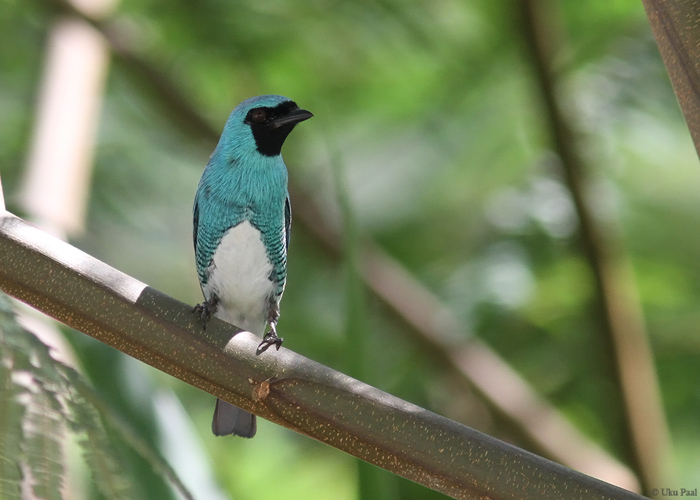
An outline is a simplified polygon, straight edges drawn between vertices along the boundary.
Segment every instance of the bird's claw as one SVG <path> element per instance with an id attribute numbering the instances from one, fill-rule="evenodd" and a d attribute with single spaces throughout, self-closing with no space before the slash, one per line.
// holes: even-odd
<path id="1" fill-rule="evenodd" d="M 278 336 L 274 324 L 272 324 L 270 331 L 267 332 L 263 338 L 257 349 L 258 353 L 263 352 L 273 345 L 276 347 L 276 350 L 279 350 L 283 342 L 283 338 Z"/>
<path id="2" fill-rule="evenodd" d="M 212 316 L 216 313 L 218 304 L 218 298 L 216 295 L 212 295 L 209 299 L 197 305 L 192 309 L 192 313 L 198 316 L 202 324 L 203 329 L 206 329 L 206 325 L 210 320 Z"/>

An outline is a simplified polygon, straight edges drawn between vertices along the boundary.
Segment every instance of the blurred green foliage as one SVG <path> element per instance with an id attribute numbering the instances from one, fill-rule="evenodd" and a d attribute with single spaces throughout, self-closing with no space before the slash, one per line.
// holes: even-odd
<path id="1" fill-rule="evenodd" d="M 469 330 L 490 344 L 581 429 L 613 454 L 626 460 L 621 404 L 592 304 L 592 277 L 578 247 L 576 215 L 549 148 L 544 118 L 523 53 L 510 2 L 437 0 L 265 1 L 260 2 L 123 0 L 116 11 L 120 26 L 143 55 L 165 70 L 219 130 L 235 104 L 252 95 L 276 92 L 290 97 L 317 116 L 294 131 L 284 150 L 291 177 L 332 214 L 340 214 L 332 164 L 337 161 L 358 233 L 376 240 L 448 304 Z M 634 263 L 672 435 L 679 481 L 693 484 L 699 468 L 700 355 L 700 259 L 700 168 L 639 0 L 559 2 L 568 45 L 557 48 L 556 63 L 565 101 L 594 180 L 590 190 L 601 218 L 618 219 Z M 122 64 L 112 65 L 101 120 L 86 233 L 74 243 L 99 259 L 192 305 L 201 299 L 194 268 L 191 235 L 191 205 L 199 176 L 213 147 L 180 131 Z M 170 450 L 168 457 L 189 456 L 196 469 L 232 498 L 354 498 L 359 492 L 352 458 L 263 421 L 254 441 L 214 438 L 208 429 L 214 398 L 128 359 L 79 333 L 67 332 L 88 375 L 107 400 L 143 435 Z M 359 309 L 367 312 L 361 323 L 347 323 L 352 306 L 350 268 L 330 255 L 298 224 L 292 230 L 288 281 L 279 327 L 287 347 L 343 371 L 365 364 L 377 387 L 499 437 L 512 438 L 472 397 L 453 385 L 441 367 L 402 334 L 402 326 L 368 293 Z M 0 167 L 8 208 L 22 215 L 16 197 L 27 152 L 52 7 L 43 1 L 0 0 Z M 191 418 L 187 438 L 165 425 L 153 398 L 173 390 Z M 347 324 L 367 328 L 362 360 L 350 358 Z M 397 498 L 437 498 L 441 495 L 399 479 Z M 207 497 L 185 474 L 182 479 L 199 499 Z"/>

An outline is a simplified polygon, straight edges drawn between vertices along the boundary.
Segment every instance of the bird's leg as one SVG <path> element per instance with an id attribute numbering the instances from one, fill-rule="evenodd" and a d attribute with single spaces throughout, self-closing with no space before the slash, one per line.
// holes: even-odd
<path id="1" fill-rule="evenodd" d="M 279 318 L 279 305 L 274 301 L 270 308 L 268 318 L 268 322 L 270 326 L 270 330 L 266 333 L 258 347 L 258 352 L 262 352 L 274 344 L 278 351 L 283 342 L 283 338 L 278 336 L 276 330 L 276 325 Z"/>
<path id="2" fill-rule="evenodd" d="M 213 292 L 210 297 L 206 300 L 200 304 L 198 304 L 192 309 L 192 313 L 198 315 L 204 329 L 206 329 L 206 325 L 214 314 L 216 313 L 219 301 L 218 296 Z"/>

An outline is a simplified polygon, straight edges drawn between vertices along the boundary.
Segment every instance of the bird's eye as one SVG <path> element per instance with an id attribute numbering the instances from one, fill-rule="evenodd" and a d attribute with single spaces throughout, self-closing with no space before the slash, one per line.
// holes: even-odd
<path id="1" fill-rule="evenodd" d="M 251 114 L 251 116 L 252 120 L 258 123 L 262 123 L 266 121 L 267 115 L 266 111 L 263 109 L 257 108 L 259 109 L 254 109 Z"/>

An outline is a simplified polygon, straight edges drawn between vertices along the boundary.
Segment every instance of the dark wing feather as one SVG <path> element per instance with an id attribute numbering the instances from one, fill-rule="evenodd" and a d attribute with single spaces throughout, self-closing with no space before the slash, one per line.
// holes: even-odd
<path id="1" fill-rule="evenodd" d="M 195 199 L 193 213 L 193 239 L 195 255 L 197 251 L 197 237 L 199 222 L 199 209 L 198 198 L 196 195 Z"/>
<path id="2" fill-rule="evenodd" d="M 284 213 L 285 235 L 285 249 L 288 250 L 290 238 L 292 217 L 290 198 L 288 194 L 285 201 Z"/>

